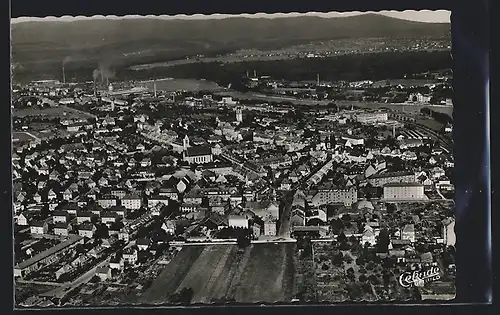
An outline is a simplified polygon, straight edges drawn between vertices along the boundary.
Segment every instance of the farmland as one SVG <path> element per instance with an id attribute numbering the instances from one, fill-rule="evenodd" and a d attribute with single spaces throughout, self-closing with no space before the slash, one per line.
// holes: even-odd
<path id="1" fill-rule="evenodd" d="M 255 244 L 241 251 L 233 245 L 190 246 L 183 249 L 167 266 L 150 288 L 140 297 L 139 302 L 147 304 L 153 303 L 157 304 L 167 302 L 172 294 L 190 288 L 194 292 L 190 303 L 209 303 L 227 301 L 232 301 L 243 303 L 291 301 L 293 294 L 293 288 L 294 268 L 293 264 L 294 244 Z"/>

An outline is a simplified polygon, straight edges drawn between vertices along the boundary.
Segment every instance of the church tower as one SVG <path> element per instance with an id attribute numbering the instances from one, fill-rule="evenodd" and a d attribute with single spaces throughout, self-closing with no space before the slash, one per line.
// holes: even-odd
<path id="1" fill-rule="evenodd" d="M 186 151 L 189 146 L 189 137 L 186 135 L 183 140 L 183 145 L 184 151 L 185 149 Z"/>

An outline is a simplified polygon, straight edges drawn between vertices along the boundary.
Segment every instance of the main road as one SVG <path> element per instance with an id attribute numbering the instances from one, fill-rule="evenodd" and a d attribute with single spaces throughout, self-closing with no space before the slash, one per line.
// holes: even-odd
<path id="1" fill-rule="evenodd" d="M 290 237 L 291 228 L 290 224 L 292 205 L 294 196 L 298 189 L 323 167 L 331 161 L 333 157 L 328 157 L 325 162 L 322 163 L 307 175 L 298 181 L 286 195 L 284 199 L 284 203 L 282 212 L 280 216 L 280 222 L 279 227 L 278 236 L 288 238 Z"/>

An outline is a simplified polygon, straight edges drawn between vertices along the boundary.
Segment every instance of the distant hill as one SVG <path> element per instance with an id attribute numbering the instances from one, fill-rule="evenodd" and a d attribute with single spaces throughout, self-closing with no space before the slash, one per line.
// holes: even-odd
<path id="1" fill-rule="evenodd" d="M 179 58 L 191 54 L 206 54 L 230 51 L 245 48 L 269 49 L 289 46 L 313 41 L 343 38 L 396 37 L 416 38 L 423 37 L 441 38 L 450 36 L 450 25 L 408 21 L 375 14 L 366 14 L 350 17 L 325 18 L 315 17 L 298 17 L 269 19 L 263 18 L 238 18 L 195 20 L 131 19 L 115 20 L 84 20 L 69 22 L 25 22 L 12 24 L 12 54 L 17 70 L 28 67 L 32 70 L 43 69 L 61 62 L 65 59 L 76 63 L 93 63 L 105 60 L 109 63 L 123 63 L 146 62 L 161 59 L 165 60 Z"/>

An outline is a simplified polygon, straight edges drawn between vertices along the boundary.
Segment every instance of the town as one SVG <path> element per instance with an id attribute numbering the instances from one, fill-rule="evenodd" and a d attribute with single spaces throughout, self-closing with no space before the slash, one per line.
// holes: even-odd
<path id="1" fill-rule="evenodd" d="M 436 73 L 437 82 L 418 87 L 411 81 L 386 82 L 378 89 L 404 98 L 406 111 L 383 104 L 376 108 L 357 106 L 367 98 L 332 100 L 316 106 L 298 104 L 288 98 L 281 102 L 272 95 L 280 88 L 269 77 L 247 74 L 248 82 L 276 91 L 260 90 L 270 96 L 266 101 L 231 97 L 227 91 L 183 91 L 167 92 L 139 87 L 102 77 L 86 83 L 39 81 L 13 87 L 13 189 L 14 195 L 16 304 L 22 306 L 146 304 L 151 303 L 275 302 L 408 300 L 454 298 L 454 208 L 453 163 L 451 135 L 452 122 L 430 106 L 430 98 L 437 98 L 442 107 L 451 106 L 451 100 L 442 93 L 450 85 Z M 400 275 L 423 267 L 440 269 L 439 278 L 423 286 L 401 287 Z M 265 292 L 241 293 L 238 279 L 247 286 L 261 286 L 278 276 L 289 279 Z M 340 83 L 335 87 L 342 96 L 360 87 L 372 87 L 373 81 Z M 325 88 L 318 77 L 317 88 L 307 88 L 318 100 L 317 89 Z M 219 289 L 222 273 L 226 279 L 228 289 Z M 291 87 L 283 93 L 299 98 Z"/>

